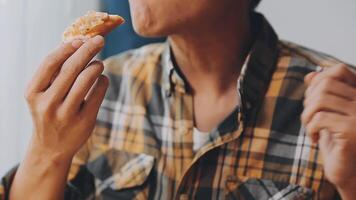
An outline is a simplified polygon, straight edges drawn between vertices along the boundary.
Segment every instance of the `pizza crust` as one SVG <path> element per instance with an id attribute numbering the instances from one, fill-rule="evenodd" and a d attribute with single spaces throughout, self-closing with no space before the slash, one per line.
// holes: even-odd
<path id="1" fill-rule="evenodd" d="M 77 39 L 86 40 L 95 36 L 100 35 L 104 36 L 110 32 L 119 25 L 123 24 L 125 20 L 121 17 L 117 15 L 110 15 L 103 12 L 89 11 L 87 14 L 77 19 L 72 25 L 67 28 L 63 34 L 63 41 L 68 42 Z"/>

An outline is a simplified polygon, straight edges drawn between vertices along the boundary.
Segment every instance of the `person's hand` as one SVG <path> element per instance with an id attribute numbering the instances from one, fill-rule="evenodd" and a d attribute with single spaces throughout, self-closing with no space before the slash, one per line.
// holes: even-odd
<path id="1" fill-rule="evenodd" d="M 34 125 L 34 131 L 32 139 L 31 137 L 30 149 L 47 157 L 71 160 L 74 155 L 86 141 L 89 137 L 94 127 L 98 111 L 108 86 L 108 79 L 102 74 L 104 67 L 101 61 L 91 61 L 96 54 L 101 50 L 104 45 L 104 40 L 102 36 L 97 36 L 84 43 L 78 40 L 70 43 L 64 43 L 57 49 L 47 56 L 42 63 L 33 78 L 30 82 L 26 91 L 25 96 L 29 106 Z"/>
<path id="2" fill-rule="evenodd" d="M 356 73 L 345 65 L 340 65 L 325 70 L 321 72 L 312 72 L 305 77 L 305 82 L 308 87 L 305 94 L 304 109 L 301 119 L 304 126 L 314 142 L 318 142 L 323 159 L 324 169 L 327 179 L 335 185 L 340 190 L 356 191 L 356 100 Z"/>
<path id="3" fill-rule="evenodd" d="M 100 105 L 103 100 L 108 84 L 108 79 L 101 74 L 103 70 L 103 64 L 99 61 L 95 61 L 91 62 L 92 58 L 101 50 L 104 45 L 104 39 L 100 35 L 85 42 L 77 41 L 61 44 L 59 48 L 46 57 L 30 82 L 26 91 L 25 96 L 31 112 L 34 125 L 34 131 L 25 157 L 19 166 L 13 179 L 10 191 L 10 199 L 16 200 L 29 199 L 64 199 L 65 187 L 68 174 L 74 154 L 84 145 L 93 130 Z"/>

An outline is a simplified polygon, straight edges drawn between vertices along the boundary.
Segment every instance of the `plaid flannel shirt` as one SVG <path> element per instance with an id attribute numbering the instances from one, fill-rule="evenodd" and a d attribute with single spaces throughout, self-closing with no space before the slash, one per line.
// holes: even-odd
<path id="1" fill-rule="evenodd" d="M 209 133 L 209 142 L 194 154 L 193 149 L 193 98 L 185 81 L 172 62 L 169 43 L 150 45 L 109 58 L 105 61 L 106 73 L 110 79 L 110 86 L 98 115 L 96 128 L 85 146 L 78 152 L 73 161 L 69 176 L 65 195 L 67 200 L 92 199 L 154 199 L 158 200 L 209 199 L 270 200 L 331 199 L 338 195 L 335 189 L 325 178 L 321 156 L 317 145 L 311 143 L 301 125 L 300 116 L 303 109 L 303 98 L 306 87 L 303 83 L 304 75 L 321 67 L 333 66 L 341 62 L 334 58 L 288 42 L 280 41 L 272 28 L 262 15 L 256 13 L 256 25 L 260 28 L 243 71 L 238 80 L 238 91 L 242 103 L 215 129 Z M 0 199 L 6 199 L 15 169 L 2 179 L 0 190 Z"/>

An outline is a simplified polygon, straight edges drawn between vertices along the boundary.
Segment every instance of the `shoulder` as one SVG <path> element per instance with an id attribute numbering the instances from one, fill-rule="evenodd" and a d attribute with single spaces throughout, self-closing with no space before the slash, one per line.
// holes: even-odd
<path id="1" fill-rule="evenodd" d="M 279 65 L 287 65 L 288 68 L 298 67 L 308 72 L 313 71 L 319 70 L 322 68 L 326 68 L 343 64 L 348 64 L 335 57 L 319 51 L 300 45 L 288 41 L 282 40 L 278 43 L 280 53 L 279 60 Z M 351 65 L 348 66 L 352 67 Z"/>
<path id="2" fill-rule="evenodd" d="M 319 51 L 313 50 L 309 48 L 291 42 L 285 41 L 278 41 L 278 47 L 279 55 L 275 63 L 275 68 L 273 73 L 271 77 L 269 88 L 266 94 L 269 97 L 274 97 L 271 99 L 278 97 L 283 99 L 283 101 L 288 102 L 285 106 L 290 107 L 290 102 L 295 103 L 298 108 L 293 110 L 298 110 L 301 112 L 303 108 L 303 103 L 304 95 L 306 88 L 304 81 L 305 76 L 311 72 L 315 71 L 319 71 L 323 69 L 333 67 L 340 66 L 345 64 L 344 62 L 334 57 Z"/>
<path id="3" fill-rule="evenodd" d="M 290 111 L 291 116 L 285 119 L 290 119 L 294 116 L 298 122 L 299 116 L 295 115 L 301 113 L 303 109 L 304 94 L 307 87 L 304 83 L 305 76 L 311 72 L 333 67 L 348 66 L 353 67 L 334 57 L 319 51 L 314 50 L 291 42 L 283 41 L 279 41 L 278 44 L 279 55 L 276 61 L 275 69 L 271 77 L 270 84 L 266 94 L 267 99 L 278 100 L 278 106 L 275 106 L 277 110 L 284 114 Z"/>
<path id="4" fill-rule="evenodd" d="M 303 99 L 304 95 L 305 88 L 304 81 L 304 77 L 311 72 L 315 71 L 319 71 L 327 68 L 341 66 L 349 66 L 353 69 L 353 66 L 347 64 L 339 59 L 325 53 L 302 46 L 291 42 L 285 41 L 279 41 L 278 46 L 279 54 L 278 58 L 276 62 L 276 68 L 272 77 L 271 83 L 273 88 L 280 88 L 278 95 L 280 96 L 292 98 L 298 100 Z"/>

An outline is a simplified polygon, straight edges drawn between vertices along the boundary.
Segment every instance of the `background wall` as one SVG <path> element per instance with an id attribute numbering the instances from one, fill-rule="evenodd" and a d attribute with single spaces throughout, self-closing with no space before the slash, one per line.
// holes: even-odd
<path id="1" fill-rule="evenodd" d="M 355 65 L 356 61 L 356 0 L 263 0 L 259 9 L 268 18 L 281 38 L 290 40 L 327 53 L 336 56 L 342 60 L 346 61 Z"/>
<path id="2" fill-rule="evenodd" d="M 20 161 L 24 154 L 27 143 L 32 131 L 31 122 L 23 96 L 25 86 L 39 62 L 47 52 L 55 47 L 60 40 L 64 28 L 76 17 L 83 14 L 89 9 L 98 8 L 99 0 L 63 0 L 59 1 L 37 0 L 0 0 L 0 130 L 0 176 L 16 163 Z M 264 0 L 259 9 L 267 16 L 279 34 L 281 38 L 291 40 L 334 55 L 356 65 L 356 11 L 356 1 L 352 0 Z M 105 54 L 109 55 L 119 52 L 122 48 L 116 48 L 121 43 L 112 38 L 111 46 L 109 42 Z M 131 37 L 130 29 L 121 37 Z M 106 9 L 114 12 L 118 11 L 109 5 Z M 120 37 L 111 34 L 110 38 Z M 111 0 L 101 1 L 107 3 Z"/>
<path id="3" fill-rule="evenodd" d="M 23 157 L 27 143 L 32 131 L 31 120 L 23 96 L 25 86 L 42 58 L 61 41 L 61 35 L 65 27 L 71 23 L 73 19 L 91 9 L 99 8 L 99 1 L 91 0 L 29 0 L 0 0 L 0 104 L 0 176 Z"/>

